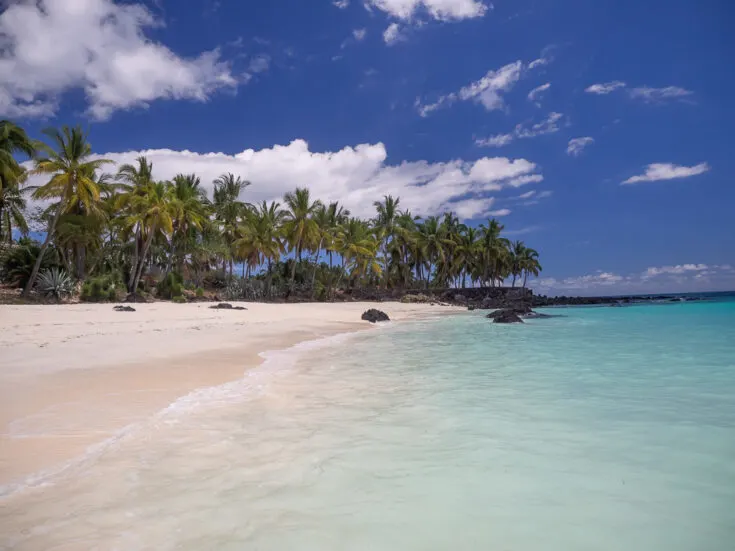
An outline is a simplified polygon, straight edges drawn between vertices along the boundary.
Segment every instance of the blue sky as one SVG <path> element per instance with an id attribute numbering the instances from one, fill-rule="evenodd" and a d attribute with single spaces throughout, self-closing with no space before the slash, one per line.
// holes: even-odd
<path id="1" fill-rule="evenodd" d="M 545 272 L 536 286 L 541 292 L 579 294 L 735 289 L 735 231 L 732 140 L 727 137 L 734 125 L 732 55 L 735 50 L 735 6 L 728 1 L 630 0 L 357 0 L 181 1 L 46 0 L 8 3 L 0 18 L 5 56 L 0 61 L 0 117 L 17 120 L 36 136 L 44 126 L 83 123 L 97 152 L 124 163 L 146 150 L 160 179 L 196 170 L 207 183 L 223 171 L 233 171 L 254 182 L 246 193 L 249 200 L 274 199 L 300 184 L 326 200 L 342 200 L 357 214 L 369 216 L 372 202 L 388 193 L 402 197 L 401 206 L 423 216 L 452 208 L 471 225 L 497 215 L 513 239 L 522 239 L 540 251 Z"/>

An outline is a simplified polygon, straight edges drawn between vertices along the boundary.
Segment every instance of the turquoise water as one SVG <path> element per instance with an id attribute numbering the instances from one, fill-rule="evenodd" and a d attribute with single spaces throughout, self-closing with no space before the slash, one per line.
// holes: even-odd
<path id="1" fill-rule="evenodd" d="M 274 355 L 244 381 L 199 394 L 170 408 L 146 428 L 83 466 L 64 482 L 64 504 L 31 503 L 33 531 L 15 535 L 12 542 L 26 549 L 71 534 L 79 548 L 121 549 L 386 550 L 573 550 L 721 551 L 735 546 L 735 301 L 617 308 L 580 308 L 552 310 L 566 317 L 531 321 L 522 326 L 493 325 L 478 312 L 393 326 Z"/>

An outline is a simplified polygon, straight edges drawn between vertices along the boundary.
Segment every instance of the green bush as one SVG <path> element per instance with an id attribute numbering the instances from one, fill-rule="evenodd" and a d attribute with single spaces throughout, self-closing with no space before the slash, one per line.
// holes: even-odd
<path id="1" fill-rule="evenodd" d="M 3 255 L 2 262 L 0 266 L 0 279 L 17 287 L 25 287 L 30 277 L 33 267 L 40 252 L 40 243 L 24 238 L 19 241 L 18 245 L 12 247 Z M 43 272 L 53 267 L 59 266 L 56 251 L 49 247 L 46 252 L 40 267 L 39 273 Z"/>
<path id="2" fill-rule="evenodd" d="M 83 284 L 81 292 L 81 300 L 89 302 L 116 301 L 118 298 L 118 292 L 123 290 L 124 288 L 120 274 L 114 273 L 110 273 L 90 278 Z"/>
<path id="3" fill-rule="evenodd" d="M 40 273 L 36 285 L 36 290 L 47 298 L 52 298 L 59 301 L 66 296 L 70 295 L 73 291 L 74 285 L 72 280 L 66 272 L 54 267 Z"/>
<path id="4" fill-rule="evenodd" d="M 179 296 L 174 296 L 172 299 L 173 302 L 178 304 L 187 302 L 186 298 L 184 296 L 178 295 Z"/>
<path id="5" fill-rule="evenodd" d="M 157 287 L 157 292 L 159 297 L 167 299 L 173 299 L 171 298 L 182 296 L 184 291 L 183 278 L 181 275 L 175 272 L 171 272 L 163 278 Z"/>
<path id="6" fill-rule="evenodd" d="M 204 296 L 204 289 L 200 287 L 197 287 L 195 293 L 196 293 L 196 297 L 201 298 Z"/>

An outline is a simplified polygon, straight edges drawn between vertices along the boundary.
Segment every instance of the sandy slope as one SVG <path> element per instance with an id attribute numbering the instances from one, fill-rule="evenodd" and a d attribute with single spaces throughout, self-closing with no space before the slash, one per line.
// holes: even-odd
<path id="1" fill-rule="evenodd" d="M 207 303 L 185 304 L 156 303 L 135 305 L 135 313 L 114 312 L 111 305 L 27 306 L 0 306 L 0 486 L 16 482 L 33 473 L 56 466 L 82 454 L 91 445 L 104 440 L 126 425 L 145 418 L 196 388 L 221 384 L 241 377 L 245 370 L 260 362 L 259 352 L 289 347 L 302 341 L 370 327 L 359 319 L 363 310 L 376 305 L 397 321 L 449 312 L 449 308 L 392 303 L 296 304 L 246 304 L 248 311 L 213 311 Z"/>

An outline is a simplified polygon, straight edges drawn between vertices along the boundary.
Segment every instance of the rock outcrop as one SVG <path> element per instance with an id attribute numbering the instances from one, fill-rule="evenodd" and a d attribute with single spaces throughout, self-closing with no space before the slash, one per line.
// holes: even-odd
<path id="1" fill-rule="evenodd" d="M 368 322 L 372 323 L 390 321 L 389 316 L 385 313 L 379 310 L 375 309 L 370 309 L 362 314 L 361 319 Z"/>
<path id="2" fill-rule="evenodd" d="M 220 304 L 213 305 L 209 307 L 210 309 L 231 310 L 247 310 L 247 308 L 240 306 L 234 306 L 228 303 L 218 303 Z"/>

